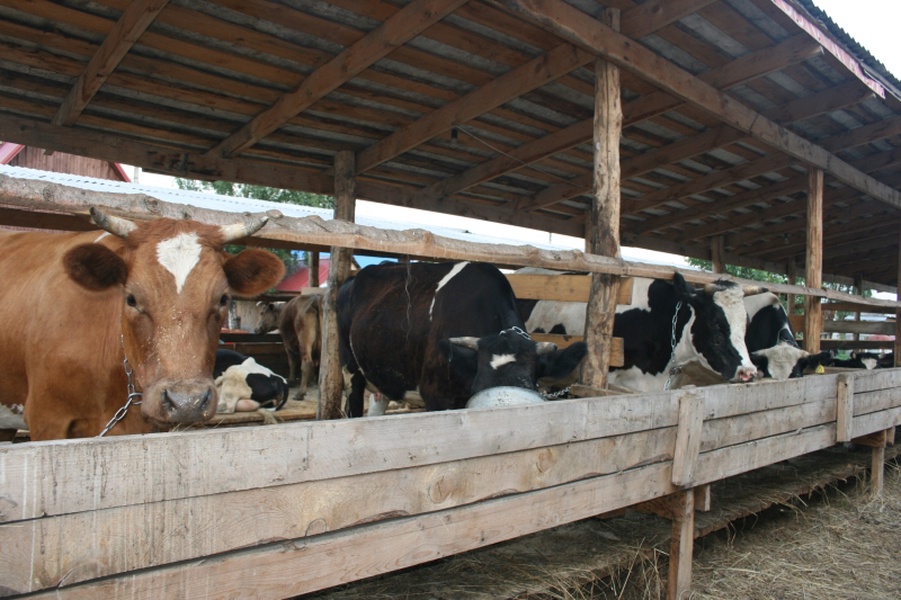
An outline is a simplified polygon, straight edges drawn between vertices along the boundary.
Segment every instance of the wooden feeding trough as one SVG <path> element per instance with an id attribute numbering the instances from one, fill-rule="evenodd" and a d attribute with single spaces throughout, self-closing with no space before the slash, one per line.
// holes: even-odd
<path id="1" fill-rule="evenodd" d="M 421 563 L 662 497 L 674 507 L 675 590 L 684 589 L 689 576 L 695 493 L 707 483 L 882 431 L 901 422 L 901 369 L 848 374 L 812 376 L 786 382 L 716 386 L 663 393 L 584 398 L 524 407 L 414 414 L 373 419 L 289 423 L 271 427 L 179 432 L 147 436 L 35 443 L 0 446 L 0 463 L 3 467 L 2 588 L 9 594 L 35 593 L 40 597 L 289 597 Z"/>

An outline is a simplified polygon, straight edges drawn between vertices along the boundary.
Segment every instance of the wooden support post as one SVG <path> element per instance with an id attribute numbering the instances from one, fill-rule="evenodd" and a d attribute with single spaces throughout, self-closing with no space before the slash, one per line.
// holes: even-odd
<path id="1" fill-rule="evenodd" d="M 711 259 L 713 271 L 715 273 L 726 273 L 725 251 L 724 242 L 724 236 L 719 235 L 713 237 L 711 240 Z"/>
<path id="2" fill-rule="evenodd" d="M 822 169 L 810 168 L 807 210 L 807 247 L 805 285 L 810 288 L 822 288 L 823 236 L 823 195 L 824 177 Z M 820 349 L 820 339 L 823 328 L 821 299 L 817 297 L 806 297 L 805 302 L 805 321 L 804 349 L 811 353 L 818 353 Z"/>
<path id="3" fill-rule="evenodd" d="M 852 441 L 853 429 L 853 412 L 854 378 L 852 374 L 844 373 L 838 376 L 837 385 L 836 426 L 836 443 L 842 443 Z"/>
<path id="4" fill-rule="evenodd" d="M 691 488 L 672 495 L 676 501 L 673 520 L 668 573 L 667 600 L 679 600 L 687 595 L 690 591 L 691 586 L 694 531 L 694 506 L 695 494 Z"/>
<path id="5" fill-rule="evenodd" d="M 852 440 L 855 444 L 872 448 L 871 463 L 871 495 L 876 496 L 881 495 L 884 485 L 884 471 L 885 451 L 886 445 L 894 439 L 894 427 L 876 432 Z"/>
<path id="6" fill-rule="evenodd" d="M 586 235 L 588 253 L 620 258 L 620 155 L 619 148 L 623 119 L 619 70 L 614 64 L 597 58 L 595 63 L 594 162 L 594 200 L 591 207 Z M 608 274 L 593 274 L 587 308 L 585 338 L 588 350 L 583 369 L 583 383 L 598 389 L 606 388 L 610 359 L 610 349 L 616 305 L 618 278 Z M 615 30 L 619 30 L 619 10 L 609 8 L 604 15 L 606 23 Z"/>
<path id="7" fill-rule="evenodd" d="M 788 262 L 786 270 L 789 285 L 796 285 L 797 281 L 797 266 L 796 261 L 792 260 Z M 796 314 L 796 294 L 787 294 L 786 298 L 787 310 L 790 320 L 793 315 Z M 798 331 L 793 331 L 797 335 Z"/>
<path id="8" fill-rule="evenodd" d="M 893 348 L 894 354 L 894 367 L 901 366 L 901 308 L 895 312 L 896 320 L 896 330 Z M 901 228 L 899 228 L 899 233 L 898 237 L 899 245 L 898 249 L 896 287 L 896 300 L 901 301 Z"/>
<path id="9" fill-rule="evenodd" d="M 694 473 L 700 450 L 703 423 L 704 397 L 696 390 L 688 390 L 681 393 L 679 400 L 679 418 L 673 455 L 672 484 L 678 487 L 688 487 L 694 484 Z"/>
<path id="10" fill-rule="evenodd" d="M 350 265 L 353 253 L 351 249 L 332 247 L 330 251 L 330 270 L 328 278 L 328 288 L 323 299 L 322 322 L 322 348 L 320 368 L 320 390 L 317 414 L 317 419 L 331 419 L 340 418 L 342 414 L 343 377 L 338 350 L 338 325 L 336 305 L 337 293 L 340 286 L 350 273 Z M 335 155 L 335 195 L 336 199 L 335 218 L 342 219 L 353 222 L 355 210 L 354 180 L 355 164 L 353 151 L 341 151 Z"/>
<path id="11" fill-rule="evenodd" d="M 320 277 L 320 268 L 319 251 L 309 251 L 309 274 L 308 287 L 319 287 L 321 282 Z"/>

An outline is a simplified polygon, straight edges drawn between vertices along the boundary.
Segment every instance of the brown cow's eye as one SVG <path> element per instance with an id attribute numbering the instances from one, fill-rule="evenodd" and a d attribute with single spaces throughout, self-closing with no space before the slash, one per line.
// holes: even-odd
<path id="1" fill-rule="evenodd" d="M 230 300 L 228 295 L 227 294 L 223 294 L 220 299 L 220 306 L 223 307 L 227 306 Z"/>
<path id="2" fill-rule="evenodd" d="M 128 294 L 126 298 L 126 302 L 128 306 L 133 307 L 137 307 L 137 301 L 134 295 L 132 294 Z"/>

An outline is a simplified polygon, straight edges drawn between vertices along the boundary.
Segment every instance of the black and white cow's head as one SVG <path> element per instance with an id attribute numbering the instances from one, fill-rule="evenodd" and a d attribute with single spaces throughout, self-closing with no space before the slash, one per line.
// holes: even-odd
<path id="1" fill-rule="evenodd" d="M 757 367 L 761 377 L 783 380 L 802 376 L 806 370 L 829 364 L 831 353 L 827 352 L 812 354 L 800 348 L 791 329 L 788 315 L 779 298 L 773 293 L 767 292 L 745 298 L 744 303 L 749 319 L 745 341 L 752 360 Z"/>
<path id="2" fill-rule="evenodd" d="M 722 279 L 698 289 L 691 287 L 679 273 L 675 273 L 673 283 L 678 302 L 691 308 L 686 325 L 680 330 L 676 328 L 676 342 L 672 359 L 675 365 L 696 361 L 706 368 L 719 374 L 728 382 L 749 382 L 757 376 L 757 368 L 751 360 L 745 342 L 747 315 L 743 300 L 745 296 L 765 292 L 765 288 L 754 286 L 742 286 L 734 282 Z"/>
<path id="3" fill-rule="evenodd" d="M 751 358 L 757 368 L 761 377 L 782 380 L 802 377 L 806 370 L 828 365 L 832 362 L 832 354 L 827 351 L 816 354 L 812 354 L 800 348 L 795 344 L 784 341 L 780 341 L 777 345 L 757 351 L 751 352 Z"/>
<path id="4" fill-rule="evenodd" d="M 475 394 L 486 389 L 505 386 L 526 388 L 532 390 L 536 389 L 539 378 L 564 378 L 573 373 L 587 352 L 587 347 L 582 341 L 559 351 L 555 344 L 547 342 L 535 342 L 518 326 L 482 338 L 468 336 L 449 338 L 438 343 L 447 356 L 452 369 L 463 379 L 472 381 L 471 393 Z"/>

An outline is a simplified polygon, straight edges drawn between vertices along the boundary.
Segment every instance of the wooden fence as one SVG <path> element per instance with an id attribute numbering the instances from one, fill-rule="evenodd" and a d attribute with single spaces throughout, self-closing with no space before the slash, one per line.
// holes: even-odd
<path id="1" fill-rule="evenodd" d="M 798 380 L 694 388 L 662 393 L 575 399 L 521 407 L 414 414 L 367 419 L 292 423 L 265 427 L 176 432 L 158 435 L 1 445 L 0 454 L 0 593 L 72 598 L 123 597 L 135 598 L 188 597 L 284 598 L 399 569 L 694 488 L 730 476 L 884 430 L 901 423 L 901 368 L 877 371 L 810 376 Z"/>

